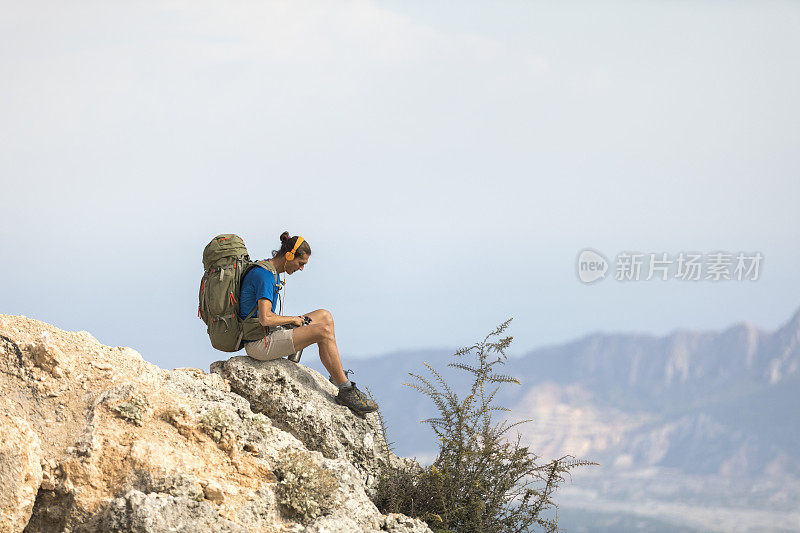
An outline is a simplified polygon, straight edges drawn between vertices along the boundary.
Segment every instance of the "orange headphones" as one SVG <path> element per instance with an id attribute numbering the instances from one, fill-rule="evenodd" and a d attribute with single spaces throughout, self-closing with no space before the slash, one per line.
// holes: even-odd
<path id="1" fill-rule="evenodd" d="M 295 258 L 295 254 L 297 250 L 304 240 L 302 236 L 297 236 L 296 242 L 291 251 L 285 252 L 285 258 L 288 262 Z M 278 296 L 280 305 L 279 313 L 282 313 L 283 303 L 286 297 L 285 282 L 285 276 L 283 281 L 278 280 L 278 282 L 276 285 L 276 290 L 280 291 L 283 287 L 284 292 L 282 300 L 279 294 Z M 262 325 L 264 332 L 264 338 L 265 348 L 268 348 L 266 327 Z M 299 356 L 297 360 L 299 361 Z"/>
<path id="2" fill-rule="evenodd" d="M 298 236 L 296 240 L 296 242 L 291 251 L 285 253 L 285 257 L 287 261 L 292 261 L 295 257 L 295 253 L 304 240 L 302 236 Z"/>

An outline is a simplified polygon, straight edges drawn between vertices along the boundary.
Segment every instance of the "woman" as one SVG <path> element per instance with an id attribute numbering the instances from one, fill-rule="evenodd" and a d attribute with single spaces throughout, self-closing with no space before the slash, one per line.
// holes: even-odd
<path id="1" fill-rule="evenodd" d="M 275 314 L 278 297 L 278 275 L 284 272 L 289 275 L 303 270 L 311 255 L 310 245 L 300 236 L 291 237 L 287 231 L 280 235 L 281 246 L 269 261 L 275 272 L 262 268 L 251 268 L 242 280 L 240 295 L 240 316 L 249 316 L 257 306 L 255 316 L 264 328 L 266 338 L 245 343 L 245 350 L 248 356 L 261 360 L 271 360 L 290 355 L 313 344 L 318 345 L 321 362 L 330 373 L 331 379 L 339 388 L 336 401 L 361 414 L 376 411 L 378 405 L 355 386 L 355 382 L 351 382 L 343 370 L 335 338 L 333 318 L 328 310 L 320 309 L 310 312 L 303 316 L 282 316 Z M 278 325 L 285 328 L 275 329 Z"/>

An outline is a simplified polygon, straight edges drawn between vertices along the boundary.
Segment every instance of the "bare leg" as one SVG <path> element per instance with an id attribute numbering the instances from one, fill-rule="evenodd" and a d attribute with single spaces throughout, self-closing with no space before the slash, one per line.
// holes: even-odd
<path id="1" fill-rule="evenodd" d="M 343 371 L 335 338 L 333 319 L 328 310 L 320 309 L 305 314 L 313 320 L 310 325 L 293 329 L 293 338 L 295 349 L 300 350 L 314 343 L 318 344 L 320 360 L 337 384 L 346 382 L 347 378 Z"/>

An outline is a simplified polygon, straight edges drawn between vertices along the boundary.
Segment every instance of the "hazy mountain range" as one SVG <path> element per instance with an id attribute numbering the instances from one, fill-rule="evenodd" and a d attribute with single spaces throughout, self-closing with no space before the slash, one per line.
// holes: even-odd
<path id="1" fill-rule="evenodd" d="M 572 483 L 564 486 L 558 497 L 561 528 L 571 531 L 800 531 L 800 310 L 775 332 L 765 332 L 746 322 L 715 332 L 676 331 L 666 336 L 594 333 L 562 345 L 544 347 L 508 361 L 506 371 L 521 380 L 522 386 L 511 386 L 500 402 L 512 409 L 512 417 L 534 420 L 520 427 L 523 437 L 543 460 L 568 454 L 602 463 L 573 473 Z M 406 386 L 409 372 L 426 374 L 423 360 L 444 371 L 458 391 L 469 385 L 467 376 L 446 368 L 454 350 L 434 350 L 391 354 L 360 363 L 353 379 L 370 387 L 381 404 L 397 453 L 430 461 L 437 451 L 431 430 L 419 421 L 437 414 L 430 400 Z"/>

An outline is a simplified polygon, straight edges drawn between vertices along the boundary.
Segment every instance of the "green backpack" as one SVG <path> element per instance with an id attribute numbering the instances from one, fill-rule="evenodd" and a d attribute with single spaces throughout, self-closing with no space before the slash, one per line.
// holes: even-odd
<path id="1" fill-rule="evenodd" d="M 277 276 L 274 267 L 269 260 L 251 261 L 244 242 L 239 236 L 232 234 L 222 234 L 214 238 L 205 248 L 203 254 L 204 273 L 200 284 L 198 315 L 206 324 L 212 346 L 220 351 L 233 352 L 240 350 L 244 345 L 244 341 L 261 340 L 267 332 L 254 315 L 255 309 L 247 318 L 238 315 L 240 289 L 242 280 L 250 268 L 259 267 L 267 269 Z"/>

